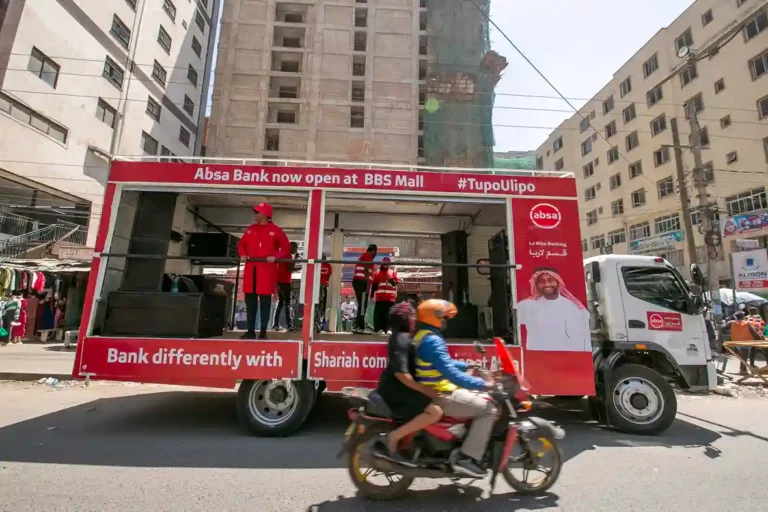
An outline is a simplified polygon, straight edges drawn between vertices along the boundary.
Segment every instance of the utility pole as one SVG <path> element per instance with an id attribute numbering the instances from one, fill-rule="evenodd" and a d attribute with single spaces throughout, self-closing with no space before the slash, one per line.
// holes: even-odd
<path id="1" fill-rule="evenodd" d="M 679 189 L 683 217 L 683 221 L 689 264 L 697 262 L 697 257 L 695 240 L 691 216 L 690 201 L 682 156 L 682 150 L 676 117 L 670 120 L 670 126 L 673 139 L 673 146 Z"/>

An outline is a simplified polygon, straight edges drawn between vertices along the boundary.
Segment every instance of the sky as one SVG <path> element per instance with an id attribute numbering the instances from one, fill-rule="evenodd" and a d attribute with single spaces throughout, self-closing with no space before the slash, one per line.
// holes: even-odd
<path id="1" fill-rule="evenodd" d="M 491 17 L 496 24 L 551 82 L 568 98 L 591 98 L 612 78 L 614 73 L 658 31 L 668 25 L 692 4 L 693 0 L 492 0 Z M 496 99 L 493 117 L 497 152 L 535 150 L 562 121 L 570 117 L 573 113 L 518 110 L 504 107 L 514 107 L 571 110 L 562 99 L 543 99 L 509 96 L 504 94 L 558 96 L 555 92 L 515 50 L 497 29 L 491 28 L 492 49 L 506 57 L 509 64 L 496 88 Z M 502 125 L 541 126 L 547 129 L 511 128 Z M 571 103 L 578 109 L 586 101 L 573 99 Z M 208 116 L 210 112 L 213 77 L 208 100 Z"/>

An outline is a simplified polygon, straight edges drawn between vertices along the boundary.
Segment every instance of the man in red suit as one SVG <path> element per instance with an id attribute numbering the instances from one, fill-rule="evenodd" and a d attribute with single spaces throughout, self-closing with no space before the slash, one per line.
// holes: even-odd
<path id="1" fill-rule="evenodd" d="M 272 223 L 272 207 L 268 204 L 263 202 L 253 208 L 255 215 L 255 223 L 248 227 L 238 245 L 238 253 L 241 258 L 261 258 L 267 261 L 246 261 L 243 279 L 243 291 L 245 296 L 247 315 L 247 331 L 241 338 L 246 339 L 256 339 L 255 324 L 257 309 L 260 315 L 260 328 L 259 339 L 266 339 L 266 331 L 270 318 L 271 299 L 276 289 L 278 269 L 275 260 L 290 258 L 290 243 L 284 232 L 276 225 Z"/>

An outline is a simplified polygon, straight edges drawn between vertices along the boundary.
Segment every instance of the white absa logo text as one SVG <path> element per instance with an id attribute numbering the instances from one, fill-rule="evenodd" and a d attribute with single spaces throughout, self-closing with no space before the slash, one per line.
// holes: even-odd
<path id="1" fill-rule="evenodd" d="M 560 210 L 552 204 L 546 203 L 538 203 L 530 210 L 530 219 L 535 226 L 544 229 L 554 229 L 560 224 L 562 217 Z"/>

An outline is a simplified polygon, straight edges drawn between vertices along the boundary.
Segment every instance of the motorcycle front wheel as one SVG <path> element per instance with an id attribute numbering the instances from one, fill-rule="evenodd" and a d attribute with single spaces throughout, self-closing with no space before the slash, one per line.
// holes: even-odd
<path id="1" fill-rule="evenodd" d="M 363 497 L 374 500 L 393 500 L 403 496 L 413 482 L 413 478 L 405 477 L 401 475 L 392 473 L 383 473 L 367 466 L 362 453 L 368 443 L 386 433 L 389 429 L 384 426 L 375 426 L 356 438 L 353 445 L 349 447 L 348 464 L 348 472 L 353 483 Z"/>
<path id="2" fill-rule="evenodd" d="M 540 438 L 520 440 L 510 456 L 507 467 L 503 473 L 504 480 L 516 491 L 521 494 L 531 495 L 542 494 L 551 488 L 558 479 L 563 463 L 563 454 L 556 440 L 548 437 L 538 437 Z M 542 463 L 546 460 L 550 461 L 547 467 Z M 531 479 L 532 475 L 539 475 L 538 478 Z"/>

